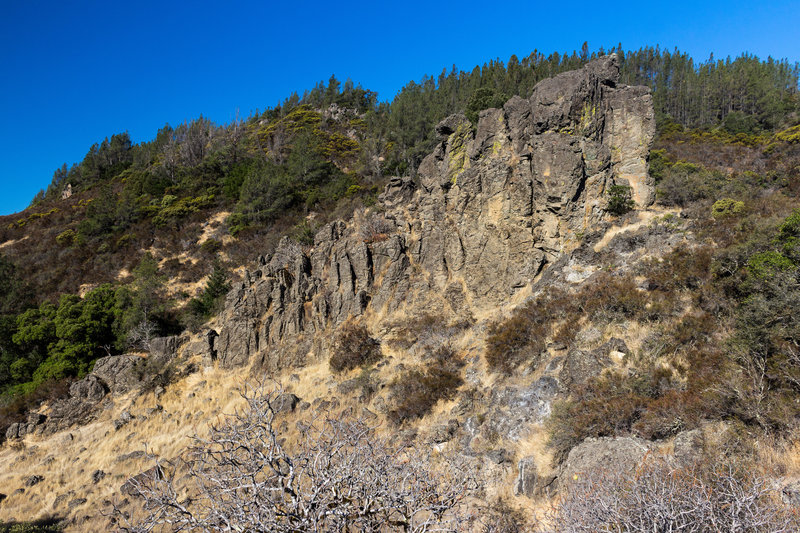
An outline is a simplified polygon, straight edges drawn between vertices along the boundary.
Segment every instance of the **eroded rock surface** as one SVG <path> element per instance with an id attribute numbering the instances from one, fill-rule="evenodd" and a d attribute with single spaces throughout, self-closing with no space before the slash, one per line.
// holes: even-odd
<path id="1" fill-rule="evenodd" d="M 284 238 L 270 257 L 261 257 L 254 270 L 246 273 L 244 282 L 229 293 L 215 349 L 224 368 L 244 365 L 258 353 L 258 361 L 266 370 L 300 364 L 323 336 L 317 334 L 369 309 L 383 313 L 414 302 L 423 295 L 440 294 L 454 314 L 501 303 L 532 280 L 576 241 L 577 236 L 593 229 L 603 220 L 607 188 L 613 184 L 630 185 L 636 204 L 646 206 L 653 202 L 653 184 L 647 173 L 647 157 L 656 126 L 648 88 L 618 86 L 619 68 L 614 54 L 594 61 L 580 69 L 538 83 L 529 99 L 513 97 L 502 108 L 482 111 L 475 129 L 462 114 L 449 117 L 436 126 L 439 143 L 419 167 L 418 183 L 406 178 L 392 178 L 381 198 L 385 208 L 380 225 L 357 219 L 333 222 L 320 229 L 310 252 Z M 369 227 L 382 228 L 371 235 Z"/>
<path id="2" fill-rule="evenodd" d="M 601 438 L 588 438 L 580 444 L 572 449 L 563 465 L 559 479 L 566 483 L 582 475 L 595 471 L 603 471 L 613 467 L 615 471 L 623 472 L 635 469 L 647 454 L 658 447 L 654 443 L 633 437 L 605 437 Z"/>

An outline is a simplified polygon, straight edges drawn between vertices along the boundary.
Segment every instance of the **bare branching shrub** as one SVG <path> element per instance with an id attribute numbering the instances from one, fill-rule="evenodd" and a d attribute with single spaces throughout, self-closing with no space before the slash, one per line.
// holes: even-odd
<path id="1" fill-rule="evenodd" d="M 129 331 L 127 340 L 129 348 L 137 349 L 141 349 L 146 351 L 150 351 L 152 339 L 157 335 L 158 329 L 157 325 L 152 321 L 144 318 Z"/>
<path id="2" fill-rule="evenodd" d="M 627 473 L 611 470 L 594 471 L 576 474 L 545 521 L 550 526 L 539 528 L 542 533 L 622 532 L 641 533 L 684 531 L 696 533 L 761 532 L 777 533 L 797 531 L 800 526 L 798 515 L 782 505 L 775 490 L 766 479 L 728 466 L 706 467 L 699 465 L 688 467 L 675 465 L 665 458 L 648 456 L 635 472 Z"/>
<path id="3" fill-rule="evenodd" d="M 259 388 L 245 390 L 246 407 L 213 428 L 207 439 L 196 438 L 185 463 L 188 470 L 182 481 L 187 486 L 179 489 L 169 468 L 151 469 L 152 475 L 132 479 L 129 494 L 138 494 L 143 501 L 144 516 L 132 523 L 117 510 L 116 515 L 125 524 L 121 529 L 128 532 L 173 531 L 268 531 L 272 532 L 369 531 L 407 531 L 416 532 L 461 530 L 468 522 L 464 500 L 478 487 L 469 469 L 442 461 L 436 464 L 412 448 L 395 447 L 375 435 L 374 430 L 357 420 L 325 419 L 303 426 L 297 443 L 291 447 L 276 429 L 273 402 L 277 394 Z"/>
<path id="4" fill-rule="evenodd" d="M 385 218 L 383 214 L 375 213 L 366 218 L 360 229 L 361 238 L 368 243 L 383 241 L 387 239 L 390 234 L 397 230 L 393 222 Z"/>
<path id="5" fill-rule="evenodd" d="M 365 365 L 371 364 L 379 360 L 381 355 L 380 343 L 371 337 L 365 326 L 351 322 L 342 326 L 336 338 L 329 362 L 331 370 L 335 372 L 344 372 Z"/>

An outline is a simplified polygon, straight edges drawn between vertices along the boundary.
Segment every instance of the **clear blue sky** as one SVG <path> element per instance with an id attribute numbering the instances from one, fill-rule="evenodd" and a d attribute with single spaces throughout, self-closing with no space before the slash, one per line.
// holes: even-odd
<path id="1" fill-rule="evenodd" d="M 467 70 L 497 57 L 505 62 L 512 53 L 524 57 L 535 49 L 545 53 L 576 50 L 587 40 L 592 50 L 621 42 L 626 50 L 653 44 L 688 52 L 697 60 L 749 52 L 761 56 L 800 60 L 800 1 L 756 2 L 555 2 L 347 2 L 168 1 L 150 2 L 0 0 L 0 215 L 23 210 L 37 191 L 47 186 L 56 167 L 81 161 L 90 145 L 116 132 L 129 131 L 135 143 L 151 139 L 166 122 L 173 125 L 203 114 L 218 123 L 274 105 L 295 90 L 300 93 L 334 74 L 341 80 L 349 78 L 389 100 L 407 82 L 452 66 Z"/>

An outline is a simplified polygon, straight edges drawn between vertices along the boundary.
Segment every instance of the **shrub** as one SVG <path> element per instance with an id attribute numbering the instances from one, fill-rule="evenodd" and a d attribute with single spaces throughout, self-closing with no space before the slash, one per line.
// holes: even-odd
<path id="1" fill-rule="evenodd" d="M 571 449 L 587 438 L 619 435 L 628 433 L 645 408 L 648 398 L 637 389 L 634 382 L 616 374 L 607 377 L 596 378 L 583 385 L 575 386 L 571 398 L 554 402 L 551 415 L 547 422 L 547 428 L 549 432 L 548 446 L 554 450 L 554 459 L 558 464 L 564 460 Z"/>
<path id="2" fill-rule="evenodd" d="M 386 219 L 382 214 L 372 214 L 365 220 L 360 229 L 361 238 L 367 243 L 382 241 L 386 240 L 389 234 L 395 231 L 395 225 L 391 221 Z"/>
<path id="3" fill-rule="evenodd" d="M 296 224 L 292 229 L 291 234 L 292 239 L 305 246 L 312 246 L 314 243 L 315 235 L 319 228 L 314 223 L 304 219 L 301 223 Z"/>
<path id="4" fill-rule="evenodd" d="M 731 198 L 724 198 L 719 200 L 718 200 L 713 204 L 711 213 L 714 218 L 719 218 L 741 214 L 744 210 L 744 201 L 737 201 Z"/>
<path id="5" fill-rule="evenodd" d="M 8 523 L 0 522 L 0 533 L 59 533 L 63 531 L 62 521 L 57 518 L 45 518 L 30 522 L 19 522 L 13 521 Z"/>
<path id="6" fill-rule="evenodd" d="M 467 500 L 478 487 L 474 473 L 464 462 L 443 458 L 434 465 L 428 454 L 403 446 L 394 446 L 376 435 L 371 428 L 357 420 L 332 418 L 299 424 L 300 436 L 293 446 L 276 428 L 273 404 L 277 393 L 264 393 L 260 389 L 245 392 L 246 407 L 211 429 L 209 437 L 196 438 L 187 458 L 188 474 L 163 463 L 130 480 L 130 487 L 142 500 L 142 514 L 130 524 L 130 515 L 114 508 L 114 516 L 126 531 L 152 531 L 168 525 L 171 531 L 216 531 L 220 530 L 288 532 L 311 531 L 468 531 L 470 518 L 466 506 Z M 174 480 L 180 477 L 191 498 L 185 499 L 186 491 L 177 489 Z"/>
<path id="7" fill-rule="evenodd" d="M 647 456 L 634 472 L 621 472 L 610 465 L 605 469 L 578 473 L 564 489 L 557 505 L 552 508 L 546 521 L 550 526 L 539 529 L 543 533 L 564 533 L 621 531 L 633 533 L 650 533 L 656 531 L 694 531 L 700 533 L 714 533 L 723 531 L 780 533 L 799 530 L 800 524 L 797 513 L 781 505 L 779 496 L 771 481 L 750 471 L 742 471 L 731 465 L 710 466 L 703 464 L 683 466 L 661 457 Z"/>
<path id="8" fill-rule="evenodd" d="M 653 318 L 669 308 L 664 301 L 653 305 L 648 294 L 640 290 L 632 276 L 619 276 L 606 272 L 597 275 L 577 292 L 570 293 L 560 289 L 554 289 L 539 295 L 514 311 L 510 317 L 490 325 L 486 343 L 486 357 L 489 368 L 494 371 L 510 374 L 523 363 L 538 365 L 547 345 L 548 338 L 566 345 L 571 343 L 577 330 L 574 325 L 584 318 L 599 321 L 622 319 L 641 319 Z"/>
<path id="9" fill-rule="evenodd" d="M 486 360 L 490 369 L 509 375 L 523 362 L 532 361 L 534 365 L 538 363 L 539 356 L 545 348 L 545 341 L 548 331 L 546 317 L 542 314 L 537 312 L 535 304 L 528 304 L 523 308 L 516 312 L 509 318 L 503 321 L 491 324 L 486 342 Z"/>
<path id="10" fill-rule="evenodd" d="M 136 240 L 136 235 L 129 233 L 125 233 L 117 239 L 116 244 L 115 244 L 117 248 L 124 248 L 132 244 Z"/>
<path id="11" fill-rule="evenodd" d="M 631 193 L 631 187 L 622 185 L 611 185 L 608 190 L 608 201 L 606 211 L 614 215 L 621 215 L 627 213 L 635 208 L 635 203 L 632 198 Z"/>
<path id="12" fill-rule="evenodd" d="M 351 322 L 342 326 L 335 340 L 329 363 L 331 370 L 338 373 L 347 371 L 359 367 L 377 362 L 381 357 L 380 343 L 371 337 L 365 326 Z"/>
<path id="13" fill-rule="evenodd" d="M 390 396 L 395 406 L 389 411 L 388 416 L 391 421 L 398 425 L 407 420 L 419 419 L 429 413 L 439 400 L 447 400 L 452 399 L 463 381 L 455 365 L 436 362 L 426 368 L 418 368 L 405 371 L 389 384 Z"/>
<path id="14" fill-rule="evenodd" d="M 659 183 L 664 177 L 667 171 L 672 164 L 672 162 L 667 155 L 666 150 L 660 149 L 662 150 L 651 150 L 650 152 L 648 161 L 649 165 L 649 173 L 654 179 L 656 183 Z"/>
<path id="15" fill-rule="evenodd" d="M 60 245 L 66 247 L 71 246 L 75 243 L 76 235 L 75 231 L 71 229 L 67 229 L 56 236 L 56 242 Z"/>
<path id="16" fill-rule="evenodd" d="M 663 177 L 657 190 L 657 194 L 659 201 L 662 205 L 671 206 L 686 207 L 693 202 L 711 197 L 714 193 L 719 191 L 726 180 L 722 173 L 708 170 L 700 166 L 684 161 L 679 161 L 663 169 Z"/>
<path id="17" fill-rule="evenodd" d="M 607 272 L 603 272 L 594 278 L 591 283 L 585 285 L 574 297 L 576 301 L 577 311 L 584 313 L 594 320 L 634 319 L 644 316 L 647 311 L 648 295 L 639 289 L 633 277 L 629 275 L 620 276 Z"/>
<path id="18" fill-rule="evenodd" d="M 214 256 L 219 252 L 222 247 L 222 243 L 217 240 L 212 238 L 208 238 L 201 244 L 199 248 L 202 253 Z"/>

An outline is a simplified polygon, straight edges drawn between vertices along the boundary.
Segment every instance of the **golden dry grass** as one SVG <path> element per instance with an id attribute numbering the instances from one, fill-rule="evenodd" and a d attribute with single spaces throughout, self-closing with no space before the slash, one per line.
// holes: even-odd
<path id="1" fill-rule="evenodd" d="M 0 521 L 37 519 L 54 514 L 71 518 L 88 515 L 97 526 L 106 519 L 100 515 L 105 500 L 120 499 L 119 488 L 127 478 L 153 465 L 153 459 L 145 457 L 122 459 L 125 454 L 141 450 L 166 458 L 176 457 L 185 449 L 194 434 L 203 435 L 207 432 L 209 423 L 240 405 L 241 400 L 235 389 L 246 377 L 246 371 L 224 371 L 217 368 L 208 368 L 171 385 L 159 399 L 151 393 L 140 396 L 133 393 L 113 398 L 113 404 L 99 414 L 96 420 L 82 427 L 77 427 L 46 437 L 27 436 L 22 442 L 0 448 L 0 484 L 10 494 L 0 507 Z M 131 413 L 133 420 L 118 430 L 114 429 L 113 422 L 125 409 Z M 14 493 L 32 475 L 42 476 L 43 480 L 21 494 Z M 92 481 L 92 474 L 99 469 L 108 474 L 95 485 Z M 85 498 L 87 502 L 70 510 L 68 503 L 79 498 Z M 161 411 L 149 411 L 158 405 L 163 406 Z M 86 531 L 87 523 L 75 531 Z M 66 495 L 55 507 L 56 498 Z"/>

